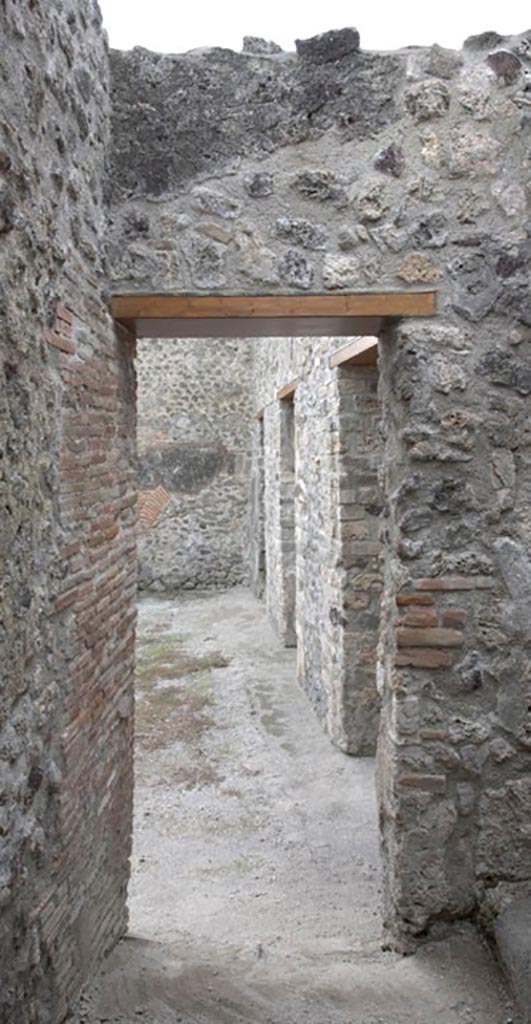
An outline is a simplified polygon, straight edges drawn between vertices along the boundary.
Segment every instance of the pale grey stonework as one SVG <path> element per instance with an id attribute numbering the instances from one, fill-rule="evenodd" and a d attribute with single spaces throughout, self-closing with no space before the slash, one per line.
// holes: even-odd
<path id="1" fill-rule="evenodd" d="M 530 897 L 531 641 L 528 607 L 531 572 L 530 348 L 531 344 L 530 219 L 531 36 L 474 36 L 459 53 L 435 47 L 365 54 L 353 29 L 299 42 L 294 54 L 249 40 L 242 54 L 216 49 L 169 57 L 142 50 L 111 54 L 112 90 L 99 10 L 91 0 L 6 0 L 0 12 L 4 59 L 0 112 L 0 226 L 2 362 L 3 565 L 0 746 L 5 764 L 0 799 L 0 1015 L 19 1024 L 62 1022 L 82 981 L 124 929 L 132 801 L 132 685 L 135 610 L 133 338 L 114 328 L 106 302 L 111 291 L 257 295 L 437 289 L 436 317 L 387 322 L 379 340 L 378 369 L 331 368 L 339 339 L 260 340 L 253 345 L 253 384 L 233 402 L 245 425 L 237 448 L 233 423 L 221 440 L 205 429 L 209 451 L 196 461 L 189 457 L 208 407 L 226 409 L 228 377 L 202 391 L 202 408 L 186 439 L 163 417 L 164 444 L 142 468 L 153 499 L 144 516 L 171 522 L 172 472 L 203 487 L 208 528 L 216 535 L 221 491 L 227 485 L 227 507 L 243 513 L 243 485 L 252 496 L 251 581 L 264 595 L 282 641 L 297 644 L 298 677 L 334 742 L 355 754 L 372 748 L 379 706 L 378 778 L 387 924 L 394 947 L 408 949 L 425 934 L 468 916 L 490 923 L 512 900 Z M 294 461 L 279 390 L 294 381 Z M 187 528 L 194 549 L 202 513 L 187 487 Z M 220 548 L 234 566 L 236 556 L 225 536 Z M 163 555 L 154 550 L 159 580 Z"/>
<path id="2" fill-rule="evenodd" d="M 189 339 L 139 341 L 137 347 L 138 408 L 139 508 L 139 588 L 167 591 L 237 585 L 248 580 L 249 505 L 252 417 L 252 342 L 245 340 Z M 164 502 L 155 519 L 142 515 L 143 503 L 160 490 Z"/>
<path id="3" fill-rule="evenodd" d="M 518 547 L 520 563 L 529 557 L 527 422 L 530 328 L 528 207 L 529 85 L 531 69 L 528 37 L 474 39 L 459 53 L 436 46 L 383 55 L 358 52 L 350 34 L 326 37 L 297 55 L 213 52 L 159 58 L 144 51 L 114 55 L 114 132 L 111 257 L 116 288 L 201 293 L 310 293 L 436 287 L 439 313 L 432 321 L 390 324 L 380 342 L 379 389 L 383 427 L 379 485 L 383 495 L 383 581 L 378 678 L 383 711 L 379 747 L 380 802 L 387 884 L 387 920 L 404 946 L 434 921 L 497 907 L 522 880 L 526 858 L 529 629 L 517 611 L 516 561 L 501 554 L 508 540 Z M 328 366 L 331 342 L 257 343 L 257 412 L 264 410 L 267 603 L 281 633 L 286 624 L 278 391 L 296 377 L 297 475 L 295 486 L 298 663 L 300 679 L 330 731 L 338 739 L 352 715 L 332 696 L 341 679 L 333 658 L 350 649 L 360 668 L 364 613 L 360 608 L 355 641 L 338 640 L 345 601 L 337 602 L 350 556 L 334 538 L 333 427 L 336 385 Z M 219 133 L 214 141 L 205 121 L 215 80 Z M 377 575 L 377 550 L 368 543 L 360 573 Z M 143 236 L 126 234 L 136 217 L 149 221 Z M 127 142 L 132 133 L 142 142 L 132 156 Z M 500 49 L 512 51 L 507 61 L 491 53 Z M 180 103 L 180 89 L 188 90 L 190 105 Z M 231 104 L 236 80 L 241 103 Z M 502 836 L 513 835 L 510 852 Z"/>

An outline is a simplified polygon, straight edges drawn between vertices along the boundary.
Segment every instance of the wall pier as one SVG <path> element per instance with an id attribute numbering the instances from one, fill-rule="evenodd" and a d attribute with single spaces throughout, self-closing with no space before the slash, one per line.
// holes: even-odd
<path id="1" fill-rule="evenodd" d="M 510 588 L 515 586 L 514 567 L 504 564 L 499 553 L 518 549 L 508 537 L 517 493 L 513 474 L 510 501 L 497 473 L 501 437 L 493 431 L 488 410 L 499 409 L 498 382 L 487 378 L 474 394 L 472 384 L 492 344 L 486 331 L 464 333 L 451 323 L 402 323 L 382 338 L 381 389 L 385 443 L 383 473 L 386 496 L 384 594 L 379 676 L 383 705 L 378 758 L 382 845 L 385 866 L 387 923 L 398 944 L 406 946 L 435 922 L 480 913 L 487 918 L 520 890 L 528 869 L 527 824 L 530 791 L 521 773 L 528 761 L 528 686 L 522 653 L 512 649 L 510 637 L 522 636 L 520 624 L 512 619 Z M 440 386 L 445 368 L 463 388 Z M 510 692 L 511 710 L 508 714 L 507 681 L 512 670 Z"/>

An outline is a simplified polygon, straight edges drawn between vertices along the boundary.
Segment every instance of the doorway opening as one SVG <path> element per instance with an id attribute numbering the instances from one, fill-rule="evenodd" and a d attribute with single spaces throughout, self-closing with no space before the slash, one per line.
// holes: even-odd
<path id="1" fill-rule="evenodd" d="M 137 747 L 137 841 L 131 903 L 133 936 L 114 955 L 99 983 L 99 1005 L 116 1015 L 142 1011 L 156 1024 L 176 1019 L 210 1021 L 333 1021 L 338 1024 L 386 1017 L 391 995 L 387 981 L 394 970 L 393 1007 L 400 994 L 402 1016 L 416 1024 L 415 1007 L 435 1018 L 467 996 L 470 980 L 446 979 L 444 991 L 425 988 L 426 970 L 420 961 L 404 974 L 404 960 L 381 954 L 380 938 L 378 841 L 371 758 L 348 758 L 329 744 L 302 690 L 295 687 L 295 652 L 282 646 L 265 620 L 261 603 L 238 586 L 229 591 L 145 597 L 140 615 L 145 679 L 148 743 Z M 330 332 L 321 321 L 301 333 L 299 319 L 292 324 L 293 337 L 320 338 L 319 357 L 306 362 L 326 373 L 317 394 L 328 423 L 331 391 L 336 388 L 339 436 L 337 495 L 365 515 L 369 537 L 357 538 L 340 524 L 360 520 L 341 516 L 318 538 L 320 515 L 330 497 L 330 451 L 313 429 L 315 408 L 307 406 L 302 383 L 288 409 L 278 391 L 286 382 L 272 378 L 262 433 L 264 532 L 266 555 L 272 519 L 268 486 L 283 453 L 288 474 L 295 465 L 300 514 L 307 519 L 299 541 L 305 547 L 304 572 L 313 572 L 312 582 L 295 605 L 296 619 L 305 621 L 296 661 L 303 666 L 308 632 L 318 639 L 319 624 L 330 618 L 331 594 L 326 559 L 336 540 L 346 562 L 362 553 L 353 542 L 378 544 L 378 500 L 369 496 L 379 451 L 359 445 L 349 419 L 358 405 L 370 432 L 376 382 L 372 369 L 355 379 L 329 347 Z M 373 306 L 373 318 L 357 325 L 347 309 L 345 335 L 379 332 L 381 325 Z M 274 327 L 256 299 L 258 312 L 253 324 L 257 337 L 275 336 Z M 313 460 L 320 465 L 306 486 L 303 447 L 311 435 Z M 363 458 L 365 499 L 348 500 L 360 466 Z M 362 584 L 347 565 L 343 594 L 356 595 Z M 199 309 L 188 299 L 179 299 L 188 330 Z M 148 315 L 136 324 L 155 337 L 164 337 L 159 318 L 150 327 Z M 293 444 L 293 412 L 305 425 Z M 276 324 L 277 338 L 286 337 L 286 317 Z M 212 335 L 213 318 L 205 317 L 203 338 Z M 311 512 L 314 548 L 306 545 Z M 281 412 L 285 430 L 270 430 Z M 174 319 L 165 327 L 168 338 L 176 332 Z M 138 728 L 147 723 L 139 701 Z M 363 556 L 377 559 L 378 551 L 366 548 Z M 241 337 L 242 323 L 231 324 L 232 331 Z M 375 613 L 370 597 L 363 614 Z M 358 679 L 345 675 L 345 690 Z M 272 436 L 283 443 L 271 449 Z"/>
<path id="2" fill-rule="evenodd" d="M 263 1012 L 242 990 L 242 977 L 257 961 L 271 1002 L 278 1012 L 281 989 L 295 970 L 297 978 L 296 1014 L 318 1013 L 310 1007 L 328 971 L 309 970 L 308 951 L 313 961 L 326 949 L 346 948 L 353 936 L 366 948 L 377 943 L 379 934 L 379 858 L 372 758 L 350 759 L 332 746 L 315 713 L 322 706 L 304 693 L 304 671 L 326 689 L 328 682 L 319 618 L 324 615 L 326 552 L 318 563 L 318 539 L 307 542 L 330 497 L 330 483 L 346 466 L 328 465 L 326 445 L 332 406 L 307 409 L 311 381 L 301 373 L 300 358 L 313 365 L 313 352 L 325 352 L 319 371 L 347 404 L 353 393 L 338 387 L 340 372 L 329 365 L 330 353 L 345 347 L 343 338 L 313 337 L 294 340 L 274 338 L 269 345 L 286 360 L 282 375 L 271 380 L 265 408 L 248 410 L 253 452 L 247 452 L 252 528 L 248 543 L 249 581 L 265 600 L 260 602 L 242 585 L 221 590 L 194 588 L 147 592 L 141 597 L 138 635 L 136 825 L 130 909 L 132 933 L 171 948 L 172 971 L 178 958 L 192 971 L 202 964 L 203 978 L 229 976 L 233 996 L 246 1019 L 262 1020 Z M 140 344 L 159 352 L 159 373 L 172 394 L 168 370 L 179 343 L 166 339 Z M 153 475 L 147 483 L 171 491 L 174 477 L 168 459 L 183 448 L 175 435 L 161 462 L 150 455 L 150 466 L 163 465 L 165 480 Z M 150 390 L 156 422 L 151 424 L 151 441 L 160 445 L 166 415 Z M 188 362 L 202 351 L 207 363 L 216 339 L 187 340 Z M 191 419 L 202 418 L 200 385 L 187 377 Z M 190 496 L 174 494 L 152 530 L 186 506 Z M 219 392 L 224 387 L 223 355 L 217 347 L 213 383 Z M 147 413 L 139 372 L 139 432 L 145 431 Z M 178 430 L 187 435 L 186 410 L 178 405 Z M 298 607 L 297 576 L 302 572 L 306 586 Z M 313 465 L 310 488 L 305 483 L 305 465 Z M 305 626 L 295 654 L 299 619 Z M 229 951 L 236 945 L 241 952 L 229 964 Z M 297 564 L 297 548 L 304 548 L 302 568 Z M 137 946 L 137 970 L 145 953 Z M 207 486 L 194 497 L 209 499 Z M 239 433 L 243 438 L 248 427 L 240 420 Z M 220 1004 L 228 995 L 222 984 Z M 216 403 L 209 390 L 208 405 Z"/>

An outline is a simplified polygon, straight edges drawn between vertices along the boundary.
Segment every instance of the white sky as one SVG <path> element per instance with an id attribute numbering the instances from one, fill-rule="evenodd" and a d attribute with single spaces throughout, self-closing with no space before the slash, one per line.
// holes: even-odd
<path id="1" fill-rule="evenodd" d="M 531 28 L 531 5 L 523 0 L 437 0 L 367 0 L 360 4 L 339 0 L 274 0 L 192 0 L 189 4 L 174 0 L 99 0 L 112 47 L 127 49 L 137 45 L 161 52 L 181 53 L 196 47 L 219 45 L 240 51 L 243 35 L 254 35 L 274 40 L 286 50 L 294 50 L 294 38 L 304 38 L 334 28 L 353 26 L 360 31 L 362 49 L 394 49 L 410 44 L 427 45 L 434 43 L 459 48 L 466 36 L 493 29 L 501 34 L 519 33 Z"/>

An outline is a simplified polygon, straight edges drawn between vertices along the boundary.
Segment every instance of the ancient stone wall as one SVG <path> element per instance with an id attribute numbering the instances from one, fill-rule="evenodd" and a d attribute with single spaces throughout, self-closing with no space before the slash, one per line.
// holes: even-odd
<path id="1" fill-rule="evenodd" d="M 399 920 L 404 939 L 423 931 L 434 918 L 466 915 L 479 906 L 487 921 L 508 900 L 530 890 L 530 866 L 526 824 L 531 809 L 529 779 L 529 635 L 521 613 L 530 582 L 528 517 L 529 469 L 527 442 L 529 376 L 527 327 L 512 325 L 509 338 L 501 332 L 500 320 L 483 318 L 480 331 L 470 325 L 402 325 L 384 338 L 381 365 L 385 439 L 384 476 L 387 497 L 385 615 L 388 624 L 382 636 L 381 675 L 384 708 L 379 757 L 379 767 L 384 846 L 388 867 L 388 904 L 393 921 Z"/>
<path id="2" fill-rule="evenodd" d="M 247 581 L 249 573 L 249 533 L 250 461 L 252 422 L 252 341 L 228 339 L 166 339 L 137 342 L 139 493 L 139 587 L 164 591 L 229 586 Z"/>
<path id="3" fill-rule="evenodd" d="M 376 394 L 377 374 L 375 367 L 331 367 L 330 356 L 345 347 L 345 339 L 261 339 L 255 342 L 255 383 L 257 408 L 264 410 L 266 597 L 268 612 L 284 644 L 298 643 L 298 677 L 334 743 L 353 754 L 375 753 L 380 703 L 376 688 L 376 655 L 381 587 L 379 520 L 382 504 L 377 474 L 380 459 L 379 406 Z M 293 399 L 294 425 L 294 480 L 287 464 L 283 428 L 287 400 L 276 395 L 288 383 L 296 384 Z M 261 530 L 261 521 L 253 517 L 253 530 Z"/>
<path id="4" fill-rule="evenodd" d="M 358 291 L 435 286 L 439 291 L 438 320 L 400 325 L 385 334 L 380 362 L 380 389 L 384 421 L 385 577 L 379 682 L 384 706 L 380 747 L 381 804 L 389 923 L 405 943 L 437 920 L 495 909 L 507 894 L 529 890 L 529 661 L 531 637 L 524 609 L 530 578 L 528 416 L 530 327 L 528 187 L 531 48 L 530 35 L 502 40 L 492 32 L 469 40 L 461 53 L 435 47 L 382 55 L 360 53 L 357 33 L 349 29 L 300 44 L 296 53 L 201 51 L 180 57 L 152 55 L 143 50 L 114 55 L 114 139 L 110 252 L 117 289 L 211 293 Z M 322 624 L 331 608 L 326 582 L 335 546 L 319 529 L 333 519 L 327 482 L 332 454 L 328 444 L 329 386 L 322 371 L 331 347 L 310 343 L 299 346 L 300 356 L 270 354 L 258 360 L 259 404 L 265 406 L 266 530 L 279 535 L 278 501 L 268 483 L 267 449 L 278 444 L 276 389 L 301 376 L 295 399 L 300 473 L 296 492 L 298 657 L 300 677 L 324 719 L 329 713 L 331 691 L 323 658 Z"/>
<path id="5" fill-rule="evenodd" d="M 375 685 L 382 585 L 382 530 L 383 492 L 378 476 L 382 458 L 381 410 L 378 398 L 378 371 L 376 366 L 355 366 L 346 362 L 337 368 L 337 400 L 334 414 L 330 419 L 330 443 L 333 449 L 330 510 L 330 529 L 333 539 L 333 573 L 330 578 L 331 600 L 326 630 L 328 634 L 326 675 L 330 692 L 329 728 L 337 744 L 350 753 L 374 754 L 379 722 L 380 702 Z"/>
<path id="6" fill-rule="evenodd" d="M 132 684 L 134 629 L 135 561 L 132 449 L 134 442 L 134 384 L 129 338 L 117 335 L 102 297 L 103 175 L 108 139 L 108 73 L 99 12 L 93 0 L 9 0 L 1 6 L 2 72 L 0 80 L 0 380 L 1 579 L 0 644 L 0 1020 L 14 1024 L 57 1024 L 93 966 L 124 930 L 131 820 Z"/>

